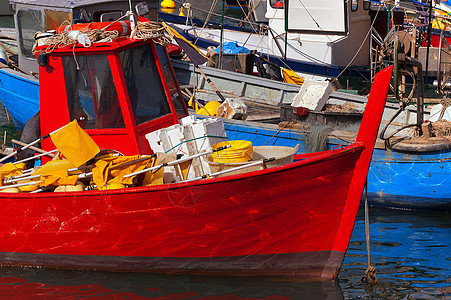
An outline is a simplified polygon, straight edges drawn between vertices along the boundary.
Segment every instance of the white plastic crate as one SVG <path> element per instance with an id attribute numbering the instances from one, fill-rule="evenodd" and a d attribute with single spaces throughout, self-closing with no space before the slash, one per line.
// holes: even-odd
<path id="1" fill-rule="evenodd" d="M 189 116 L 180 120 L 181 124 L 177 124 L 170 127 L 157 130 L 145 135 L 153 152 L 168 152 L 185 156 L 191 156 L 204 151 L 209 151 L 214 144 L 227 140 L 227 136 L 225 132 L 223 121 L 219 118 L 197 119 L 193 116 Z M 192 161 L 190 169 L 186 179 L 190 179 L 210 173 L 210 168 L 204 157 L 200 157 Z M 171 171 L 177 180 L 180 180 L 180 174 L 179 170 L 173 168 Z"/>

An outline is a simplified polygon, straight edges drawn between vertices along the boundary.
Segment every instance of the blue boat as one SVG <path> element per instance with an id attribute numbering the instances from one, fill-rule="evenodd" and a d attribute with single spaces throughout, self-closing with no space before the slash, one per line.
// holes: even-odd
<path id="1" fill-rule="evenodd" d="M 450 170 L 451 144 L 446 138 L 436 138 L 433 143 L 421 141 L 416 142 L 424 144 L 415 144 L 416 139 L 400 142 L 393 142 L 389 148 L 384 141 L 380 139 L 376 143 L 368 176 L 368 198 L 371 205 L 376 206 L 402 209 L 435 210 L 451 211 L 451 192 L 448 187 L 451 179 L 449 175 Z M 214 68 L 202 67 L 203 71 L 226 96 L 238 95 L 243 99 L 249 99 L 254 93 L 254 101 L 265 101 L 280 109 L 284 103 L 288 103 L 299 90 L 299 86 L 274 81 Z M 229 139 L 236 140 L 250 140 L 255 146 L 270 145 L 288 146 L 293 147 L 300 143 L 299 152 L 308 152 L 308 138 L 302 128 L 282 129 L 277 125 L 259 122 L 254 122 L 224 119 L 224 125 Z M 197 82 L 198 96 L 208 100 L 217 99 L 216 93 L 206 90 L 208 86 L 198 74 L 194 73 L 196 77 L 189 77 L 193 72 L 193 67 L 185 63 L 174 61 L 173 65 L 181 85 L 192 85 Z M 343 127 L 335 123 L 335 130 L 325 140 L 324 150 L 345 145 L 352 141 L 355 137 L 352 132 L 342 132 Z M 350 102 L 353 106 L 364 107 L 364 97 L 337 92 L 332 92 L 328 102 L 339 103 Z M 402 119 L 396 119 L 399 123 L 408 124 L 416 122 L 417 114 L 413 107 L 407 107 Z M 388 103 L 384 112 L 383 123 L 387 124 L 389 120 L 395 113 L 399 106 L 393 103 Z M 425 119 L 431 114 L 429 110 L 425 108 Z"/>
<path id="2" fill-rule="evenodd" d="M 39 111 L 39 84 L 37 79 L 31 76 L 13 71 L 9 69 L 0 69 L 0 97 L 1 101 L 11 116 L 15 126 L 18 131 L 22 131 L 26 122 L 35 114 Z"/>
<path id="3" fill-rule="evenodd" d="M 368 199 L 370 204 L 374 206 L 402 209 L 435 210 L 451 211 L 451 178 L 450 174 L 451 166 L 451 149 L 419 153 L 410 153 L 391 149 L 386 150 L 383 143 L 376 143 L 368 176 Z M 255 146 L 272 145 L 289 146 L 293 147 L 300 143 L 299 151 L 304 152 L 307 146 L 305 134 L 298 130 L 280 130 L 279 126 L 268 124 L 259 124 L 235 120 L 224 120 L 225 129 L 229 139 L 233 140 L 238 139 L 250 140 Z M 342 139 L 330 137 L 327 144 L 327 149 L 332 149 L 345 144 Z"/>

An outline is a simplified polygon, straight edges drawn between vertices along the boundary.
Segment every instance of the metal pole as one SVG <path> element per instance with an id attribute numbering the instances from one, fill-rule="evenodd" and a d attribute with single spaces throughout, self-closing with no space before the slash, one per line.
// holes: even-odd
<path id="1" fill-rule="evenodd" d="M 225 0 L 222 0 L 222 7 L 221 24 L 220 41 L 219 61 L 219 68 L 222 69 L 222 51 L 223 53 L 222 46 L 223 42 L 224 26 L 224 18 L 225 4 Z"/>
<path id="2" fill-rule="evenodd" d="M 371 26 L 370 29 L 370 38 L 369 42 L 370 44 L 369 48 L 370 60 L 370 70 L 371 74 L 370 78 L 371 84 L 373 81 L 374 72 L 373 61 L 373 26 Z"/>
<path id="3" fill-rule="evenodd" d="M 399 89 L 399 73 L 398 69 L 399 65 L 398 56 L 398 46 L 399 48 L 398 41 L 399 43 L 398 37 L 396 33 L 396 31 L 394 31 L 394 66 L 393 70 L 394 78 L 393 83 L 394 81 L 394 92 L 396 99 L 400 100 Z"/>
<path id="4" fill-rule="evenodd" d="M 426 60 L 425 77 L 425 81 L 427 85 L 428 79 L 428 74 L 429 56 L 429 52 L 431 41 L 432 19 L 432 11 L 433 9 L 432 0 L 429 0 L 429 18 L 428 22 L 429 22 L 428 26 L 427 43 L 427 51 Z"/>
<path id="5" fill-rule="evenodd" d="M 289 2 L 290 1 L 286 0 L 284 2 L 284 6 L 285 24 L 285 42 L 284 59 L 285 63 L 287 63 L 287 52 L 288 34 L 288 12 Z"/>
<path id="6" fill-rule="evenodd" d="M 388 0 L 387 3 L 387 35 L 390 31 L 390 27 L 391 15 L 391 0 Z"/>

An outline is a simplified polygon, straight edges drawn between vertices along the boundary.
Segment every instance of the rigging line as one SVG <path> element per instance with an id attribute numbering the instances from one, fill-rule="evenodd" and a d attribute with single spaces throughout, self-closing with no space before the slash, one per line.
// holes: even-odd
<path id="1" fill-rule="evenodd" d="M 323 66 L 329 66 L 331 67 L 336 65 L 326 63 L 303 52 L 294 46 L 289 43 L 288 42 L 288 46 L 293 50 L 300 55 L 313 62 L 313 63 L 317 63 L 322 65 Z M 277 57 L 288 69 L 292 70 L 287 64 L 272 51 L 271 54 Z M 284 43 L 285 39 L 279 35 L 271 28 L 268 25 L 268 30 L 270 30 L 276 34 Z M 269 46 L 268 49 L 269 51 Z"/>
<path id="2" fill-rule="evenodd" d="M 366 40 L 371 32 L 371 28 L 372 28 L 374 24 L 377 19 L 378 14 L 382 7 L 382 4 L 378 9 L 376 13 L 373 21 L 368 31 L 359 48 L 356 52 L 355 54 L 348 64 L 339 74 L 339 75 L 334 78 L 331 82 L 332 83 L 336 81 L 349 67 L 357 56 L 360 51 L 365 43 Z"/>
<path id="3" fill-rule="evenodd" d="M 242 5 L 238 2 L 240 8 L 242 12 L 245 17 L 246 18 L 244 19 L 249 21 L 249 24 L 252 30 L 252 32 L 257 32 L 255 33 L 259 32 L 257 30 L 251 22 L 250 18 L 251 12 L 246 16 L 246 13 Z M 244 46 L 247 42 L 249 39 L 251 35 L 250 34 L 246 40 L 246 42 L 242 45 Z M 249 1 L 248 2 L 249 4 Z"/>
<path id="4" fill-rule="evenodd" d="M 370 31 L 369 31 L 367 35 L 363 41 L 359 49 L 353 58 L 352 58 L 350 62 L 338 76 L 341 76 L 344 71 L 349 67 L 352 62 L 357 56 L 363 46 L 364 43 L 367 38 Z M 325 33 L 324 29 L 321 27 L 310 12 L 305 6 L 302 2 L 301 0 L 298 0 L 300 4 L 304 7 L 305 10 L 309 15 L 318 27 L 324 33 Z M 324 34 L 330 42 L 333 42 L 329 35 L 328 34 Z M 348 8 L 349 1 L 347 0 L 345 1 L 346 9 Z M 366 79 L 360 71 L 356 69 L 360 74 L 362 77 Z M 338 47 L 338 51 L 341 52 L 343 52 L 339 49 Z M 286 36 L 287 42 L 288 40 L 288 36 Z M 321 62 L 321 64 L 324 64 L 324 62 Z"/>
<path id="5" fill-rule="evenodd" d="M 245 21 L 241 19 L 236 18 L 228 16 L 224 16 L 224 18 L 235 21 L 236 22 L 251 23 L 255 25 L 258 25 L 258 23 L 253 22 Z M 207 12 L 209 11 L 202 9 L 192 6 L 192 9 L 195 10 L 205 13 L 209 13 Z M 210 14 L 213 15 L 217 17 L 221 17 L 221 15 L 213 12 Z M 173 1 L 179 3 L 177 4 L 181 4 L 184 3 L 178 0 L 175 0 Z"/>
<path id="6" fill-rule="evenodd" d="M 253 5 L 254 1 L 249 1 L 249 4 L 252 3 L 251 5 L 248 5 L 248 14 L 246 18 L 250 20 L 250 17 L 253 12 L 254 12 L 256 7 L 260 4 L 262 0 L 258 0 L 254 6 L 254 3 Z M 254 20 L 255 22 L 255 19 Z"/>
<path id="7" fill-rule="evenodd" d="M 210 18 L 213 13 L 213 11 L 217 4 L 218 0 L 214 0 L 211 6 L 204 23 L 202 29 L 200 31 L 199 35 L 197 36 L 195 41 L 194 44 L 196 44 L 199 38 L 206 26 L 209 21 Z M 193 27 L 194 29 L 194 24 Z"/>
<path id="8" fill-rule="evenodd" d="M 301 0 L 298 0 L 298 1 L 303 7 L 308 14 L 310 16 L 313 21 L 322 32 L 325 32 L 319 24 L 315 19 L 310 12 L 305 6 Z M 331 37 L 330 39 L 329 35 L 325 34 L 325 36 L 330 40 L 328 41 L 332 42 Z M 345 3 L 348 3 L 348 0 L 346 0 Z M 347 10 L 347 5 L 346 8 Z M 288 40 L 288 37 L 287 38 Z"/>

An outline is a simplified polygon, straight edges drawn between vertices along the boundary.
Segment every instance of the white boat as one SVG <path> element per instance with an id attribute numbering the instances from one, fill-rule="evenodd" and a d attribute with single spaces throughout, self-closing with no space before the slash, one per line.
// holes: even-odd
<path id="1" fill-rule="evenodd" d="M 11 15 L 13 14 L 10 8 L 8 1 L 4 0 L 2 1 L 0 1 L 0 16 L 4 16 Z"/>
<path id="2" fill-rule="evenodd" d="M 348 65 L 352 66 L 345 75 L 358 74 L 368 77 L 369 71 L 370 58 L 369 51 L 370 47 L 369 38 L 371 19 L 369 12 L 369 2 L 361 0 L 346 1 L 342 0 L 315 0 L 293 1 L 287 2 L 289 6 L 285 9 L 281 0 L 282 7 L 277 7 L 275 0 L 266 2 L 266 17 L 268 21 L 268 26 L 250 25 L 254 28 L 254 33 L 224 28 L 223 33 L 223 42 L 237 42 L 239 46 L 244 46 L 250 50 L 255 50 L 262 56 L 280 65 L 285 65 L 305 77 L 310 78 L 314 75 L 323 78 L 337 77 Z M 179 30 L 189 34 L 199 47 L 205 48 L 210 45 L 219 45 L 221 34 L 220 28 L 200 28 L 197 24 L 184 23 L 178 26 Z M 165 14 L 159 16 L 164 18 Z"/>

